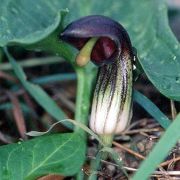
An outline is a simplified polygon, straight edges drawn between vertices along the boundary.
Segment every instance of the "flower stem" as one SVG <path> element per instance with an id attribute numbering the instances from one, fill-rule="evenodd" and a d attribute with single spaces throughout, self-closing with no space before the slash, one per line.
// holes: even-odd
<path id="1" fill-rule="evenodd" d="M 94 158 L 91 162 L 91 174 L 88 179 L 89 180 L 96 180 L 97 178 L 97 171 L 99 170 L 101 162 L 101 160 L 103 160 L 107 159 L 108 155 L 108 152 L 102 151 L 100 150 L 103 148 L 102 145 L 99 145 L 98 149 L 98 153 L 97 153 L 95 161 Z M 113 135 L 101 135 L 100 137 L 102 141 L 106 148 L 107 147 L 111 147 L 113 138 Z"/>
<path id="2" fill-rule="evenodd" d="M 76 104 L 75 117 L 76 121 L 86 125 L 88 124 L 88 120 L 89 112 L 91 101 L 90 102 L 92 92 L 93 82 L 95 78 L 96 74 L 96 69 L 93 69 L 87 66 L 88 67 L 80 68 L 76 68 L 77 76 L 77 87 Z M 81 127 L 76 126 L 75 131 L 76 133 L 80 134 L 83 138 L 84 143 L 86 143 L 86 134 L 83 129 L 79 128 Z M 83 173 L 81 172 L 79 172 L 76 177 L 77 180 L 85 179 L 83 177 Z M 84 155 L 86 151 L 86 147 L 84 150 Z M 92 74 L 92 69 L 95 72 L 93 73 Z M 91 72 L 91 73 L 89 72 L 90 70 Z"/>
<path id="3" fill-rule="evenodd" d="M 106 135 L 102 135 L 100 136 L 103 143 L 106 147 L 111 147 L 112 146 L 113 136 L 112 134 L 104 134 Z"/>

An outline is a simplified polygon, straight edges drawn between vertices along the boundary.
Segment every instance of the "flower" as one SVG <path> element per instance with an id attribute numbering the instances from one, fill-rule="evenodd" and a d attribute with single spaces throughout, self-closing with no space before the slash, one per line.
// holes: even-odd
<path id="1" fill-rule="evenodd" d="M 80 50 L 77 60 L 77 64 L 84 65 L 87 63 L 87 59 L 91 59 L 93 63 L 99 66 L 99 71 L 93 98 L 91 114 L 90 121 L 90 128 L 96 133 L 102 135 L 112 135 L 121 133 L 127 126 L 131 118 L 132 114 L 132 62 L 134 58 L 132 45 L 131 44 L 130 39 L 125 29 L 117 22 L 109 18 L 104 16 L 95 15 L 85 17 L 73 22 L 67 26 L 61 35 L 61 39 L 73 45 Z"/>

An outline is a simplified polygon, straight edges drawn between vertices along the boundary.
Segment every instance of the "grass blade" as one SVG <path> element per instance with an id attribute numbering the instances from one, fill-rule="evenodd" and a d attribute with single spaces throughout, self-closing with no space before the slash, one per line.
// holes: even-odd
<path id="1" fill-rule="evenodd" d="M 142 94 L 136 90 L 134 90 L 134 94 L 133 98 L 135 102 L 136 102 L 143 108 L 156 120 L 157 120 L 160 125 L 165 129 L 169 128 L 168 127 L 171 123 L 171 122 L 166 115 L 163 114 L 157 106 L 146 97 Z"/>
<path id="2" fill-rule="evenodd" d="M 57 120 L 61 120 L 67 118 L 66 115 L 57 105 L 49 96 L 41 87 L 30 82 L 25 79 L 27 79 L 25 74 L 20 65 L 18 65 L 14 59 L 9 53 L 5 47 L 4 50 L 4 51 L 8 58 L 15 72 L 15 73 L 25 88 L 31 95 L 39 104 L 41 106 L 53 117 Z M 69 128 L 72 129 L 72 125 L 71 124 L 67 122 L 63 122 L 63 126 L 64 125 Z"/>

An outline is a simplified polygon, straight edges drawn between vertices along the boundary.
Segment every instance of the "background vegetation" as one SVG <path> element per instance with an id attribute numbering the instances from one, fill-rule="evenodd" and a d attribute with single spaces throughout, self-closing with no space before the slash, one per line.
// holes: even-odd
<path id="1" fill-rule="evenodd" d="M 174 158 L 179 158 L 178 144 L 175 146 L 180 136 L 180 116 L 176 116 L 179 111 L 179 104 L 173 101 L 180 101 L 180 45 L 171 31 L 168 22 L 166 1 L 162 0 L 158 1 L 154 0 L 148 1 L 144 0 L 114 1 L 108 0 L 104 1 L 68 0 L 54 0 L 50 1 L 36 0 L 2 0 L 0 8 L 0 76 L 1 80 L 0 93 L 0 119 L 1 125 L 0 137 L 2 144 L 11 144 L 0 147 L 1 158 L 0 163 L 0 178 L 5 179 L 34 179 L 49 174 L 60 174 L 66 176 L 72 176 L 76 174 L 77 179 L 84 179 L 82 168 L 83 164 L 87 165 L 87 147 L 89 152 L 96 150 L 96 141 L 90 138 L 87 146 L 87 136 L 80 124 L 87 125 L 92 94 L 97 72 L 97 68 L 90 62 L 84 69 L 76 66 L 74 60 L 77 50 L 61 41 L 58 37 L 65 26 L 74 20 L 86 15 L 97 14 L 106 15 L 120 22 L 127 30 L 130 35 L 133 46 L 136 47 L 140 65 L 137 67 L 136 74 L 142 74 L 135 83 L 134 99 L 140 106 L 134 104 L 134 123 L 139 125 L 130 127 L 129 131 L 138 129 L 137 133 L 123 134 L 114 144 L 118 142 L 122 144 L 126 143 L 133 152 L 144 153 L 143 157 L 149 155 L 140 167 L 133 179 L 146 179 L 166 157 L 170 160 Z M 63 126 L 58 127 L 50 134 L 29 140 L 25 133 L 32 130 L 45 131 L 55 122 L 66 118 L 75 119 L 78 125 L 74 126 L 66 121 L 62 122 Z M 158 139 L 158 144 L 153 139 L 152 146 L 156 144 L 151 153 L 145 151 L 141 152 L 132 144 L 136 142 L 135 134 L 139 135 L 145 133 L 144 137 Z M 124 158 L 122 152 L 129 152 L 124 149 L 120 154 L 123 160 L 123 164 L 137 169 L 142 158 L 138 157 L 131 153 L 131 160 Z M 166 166 L 161 166 L 155 174 L 162 176 L 172 176 L 168 172 L 178 170 L 178 159 L 170 170 L 166 160 Z M 140 93 L 140 91 L 153 100 L 164 112 L 163 114 L 156 105 Z M 113 175 L 125 177 L 117 167 Z M 172 20 L 179 12 L 175 10 L 170 12 Z M 151 132 L 140 131 L 141 127 L 147 130 L 150 126 Z M 100 176 L 107 176 L 103 171 L 98 172 Z M 89 168 L 84 168 L 84 174 L 88 174 Z M 156 127 L 159 131 L 153 131 L 151 127 Z M 148 114 L 139 107 L 142 106 Z M 174 146 L 173 153 L 169 152 Z M 142 143 L 146 139 L 141 138 Z M 129 176 L 133 171 L 129 170 Z M 146 147 L 147 142 L 142 144 Z"/>

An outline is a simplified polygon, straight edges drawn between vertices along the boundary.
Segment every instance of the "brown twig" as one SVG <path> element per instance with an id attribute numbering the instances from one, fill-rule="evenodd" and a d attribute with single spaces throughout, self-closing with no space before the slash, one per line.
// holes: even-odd
<path id="1" fill-rule="evenodd" d="M 145 158 L 145 157 L 138 153 L 120 144 L 114 141 L 113 142 L 112 144 L 119 148 L 124 150 L 130 154 L 131 154 L 137 157 L 142 160 L 146 159 Z"/>
<path id="2" fill-rule="evenodd" d="M 173 163 L 180 160 L 180 157 L 176 157 L 178 158 L 174 158 L 170 160 L 168 160 L 160 164 L 162 166 L 166 166 L 171 163 Z"/>
<path id="3" fill-rule="evenodd" d="M 44 176 L 37 179 L 38 180 L 62 180 L 65 178 L 62 176 L 53 174 L 49 174 L 51 175 Z"/>
<path id="4" fill-rule="evenodd" d="M 7 92 L 8 95 L 13 105 L 13 109 L 12 109 L 15 121 L 20 135 L 23 139 L 27 139 L 27 137 L 25 133 L 26 133 L 26 127 L 25 122 L 22 111 L 20 105 L 18 98 L 12 93 L 11 92 Z"/>
<path id="5" fill-rule="evenodd" d="M 175 119 L 177 115 L 177 112 L 174 101 L 172 100 L 170 100 L 171 111 L 172 119 Z"/>
<path id="6" fill-rule="evenodd" d="M 0 78 L 2 78 L 16 83 L 18 82 L 18 79 L 12 76 L 7 73 L 0 71 Z"/>
<path id="7" fill-rule="evenodd" d="M 163 172 L 165 171 L 154 171 L 154 174 L 153 172 L 152 176 L 163 175 L 164 177 L 165 173 L 166 172 L 166 175 L 173 176 L 180 176 L 180 171 L 167 171 Z M 139 171 L 138 170 L 138 169 L 125 166 L 122 167 L 128 171 L 133 172 Z M 103 162 L 103 163 L 112 165 L 116 167 L 118 167 L 120 166 L 114 163 L 103 160 L 100 161 Z M 92 156 L 88 156 L 88 158 L 92 159 L 96 159 L 96 158 Z"/>
<path id="8" fill-rule="evenodd" d="M 140 128 L 141 129 L 137 129 L 126 131 L 121 134 L 125 135 L 124 134 L 132 135 L 130 134 L 135 134 L 143 132 L 145 133 L 150 132 L 155 132 L 160 131 L 160 128 L 154 128 L 150 129 Z"/>
<path id="9" fill-rule="evenodd" d="M 120 144 L 114 141 L 113 140 L 113 145 L 114 145 L 119 148 L 122 149 L 130 154 L 131 154 L 137 157 L 142 160 L 146 159 L 145 158 L 145 157 L 138 153 Z M 178 158 L 174 158 L 170 160 L 166 161 L 162 163 L 161 163 L 159 167 L 163 167 L 168 165 L 170 163 L 175 162 L 180 160 L 180 157 L 176 157 Z"/>

